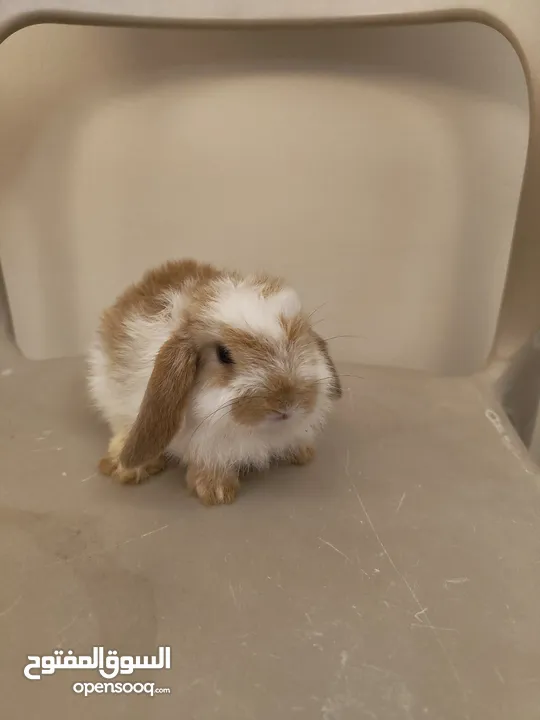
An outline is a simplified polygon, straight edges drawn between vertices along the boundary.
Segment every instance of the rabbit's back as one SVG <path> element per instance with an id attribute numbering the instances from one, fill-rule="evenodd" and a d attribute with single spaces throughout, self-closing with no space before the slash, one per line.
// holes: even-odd
<path id="1" fill-rule="evenodd" d="M 190 289 L 199 283 L 220 274 L 212 266 L 201 264 L 191 260 L 169 262 L 145 274 L 141 280 L 128 288 L 103 314 L 88 356 L 88 384 L 91 400 L 116 432 L 131 425 L 136 418 L 159 350 L 179 325 L 181 315 L 186 305 Z"/>

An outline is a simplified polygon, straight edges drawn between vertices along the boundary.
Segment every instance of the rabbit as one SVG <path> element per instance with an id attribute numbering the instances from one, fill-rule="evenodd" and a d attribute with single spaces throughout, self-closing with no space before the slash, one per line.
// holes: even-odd
<path id="1" fill-rule="evenodd" d="M 90 397 L 113 431 L 107 454 L 98 465 L 101 472 L 122 482 L 135 483 L 164 469 L 168 455 L 180 459 L 187 467 L 187 486 L 206 506 L 233 502 L 239 488 L 239 479 L 244 469 L 266 469 L 274 460 L 299 465 L 309 462 L 314 454 L 314 439 L 325 423 L 333 402 L 342 395 L 340 380 L 325 341 L 314 331 L 295 291 L 278 278 L 262 275 L 242 275 L 188 259 L 169 262 L 146 273 L 139 282 L 131 286 L 103 313 L 88 359 L 88 382 Z"/>

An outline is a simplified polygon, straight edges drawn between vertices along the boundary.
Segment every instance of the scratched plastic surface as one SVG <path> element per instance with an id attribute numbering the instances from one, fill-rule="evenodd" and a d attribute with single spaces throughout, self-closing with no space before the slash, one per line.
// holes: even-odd
<path id="1" fill-rule="evenodd" d="M 42 717 L 41 708 L 62 706 L 62 716 L 117 718 L 178 718 L 208 718 L 347 718 L 536 718 L 540 701 L 537 598 L 539 589 L 537 527 L 540 508 L 537 473 L 492 394 L 470 379 L 429 379 L 417 373 L 342 367 L 365 379 L 346 383 L 345 395 L 318 448 L 319 456 L 310 468 L 279 468 L 247 480 L 235 505 L 208 511 L 187 494 L 179 468 L 138 487 L 120 487 L 96 474 L 96 461 L 106 444 L 106 434 L 86 408 L 81 361 L 33 363 L 19 359 L 7 346 L 0 359 L 4 374 L 0 381 L 0 451 L 4 466 L 0 488 L 0 625 L 1 629 L 0 678 L 10 718 Z M 67 669 L 30 681 L 22 674 L 29 656 L 51 656 L 55 648 L 91 658 L 95 645 L 123 656 L 157 656 L 159 647 L 170 647 L 170 670 L 140 670 L 107 681 L 97 669 Z M 134 689 L 128 696 L 104 690 L 105 683 L 129 682 Z M 150 697 L 143 688 L 169 688 Z M 85 699 L 85 682 L 94 688 Z"/>

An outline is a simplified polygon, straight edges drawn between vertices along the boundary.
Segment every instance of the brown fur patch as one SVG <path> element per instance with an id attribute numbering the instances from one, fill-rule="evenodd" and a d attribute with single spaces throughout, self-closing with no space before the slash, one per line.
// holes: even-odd
<path id="1" fill-rule="evenodd" d="M 224 343 L 228 347 L 231 352 L 234 363 L 243 369 L 247 369 L 256 365 L 262 367 L 271 362 L 275 355 L 275 347 L 270 340 L 261 335 L 254 334 L 240 329 L 223 326 L 220 333 Z"/>
<path id="2" fill-rule="evenodd" d="M 205 326 L 206 335 L 214 339 L 213 347 L 219 343 L 225 345 L 230 352 L 234 364 L 221 366 L 224 371 L 223 378 L 229 379 L 233 370 L 245 371 L 258 367 L 264 369 L 274 364 L 279 353 L 283 353 L 283 348 L 274 340 L 263 335 L 221 324 L 216 324 L 212 327 Z M 288 347 L 286 352 L 293 357 L 296 352 L 300 357 L 309 351 L 309 346 L 313 344 L 313 338 L 309 327 L 304 318 L 281 319 L 285 334 L 285 339 Z"/>
<path id="3" fill-rule="evenodd" d="M 283 328 L 288 342 L 290 345 L 295 343 L 299 346 L 302 341 L 305 343 L 309 343 L 312 339 L 309 333 L 309 325 L 307 320 L 302 314 L 298 314 L 291 317 L 280 315 L 279 320 L 280 324 Z"/>
<path id="4" fill-rule="evenodd" d="M 342 388 L 340 379 L 336 368 L 331 358 L 327 343 L 323 338 L 313 331 L 312 331 L 319 348 L 324 357 L 332 379 L 331 398 L 334 399 L 338 399 L 342 397 Z"/>
<path id="5" fill-rule="evenodd" d="M 180 427 L 189 394 L 194 384 L 197 366 L 197 354 L 188 339 L 183 334 L 175 334 L 162 346 L 156 358 L 154 366 L 137 418 L 127 438 L 120 456 L 121 465 L 127 469 L 139 467 L 150 462 L 164 451 Z"/>
<path id="6" fill-rule="evenodd" d="M 147 272 L 140 281 L 127 288 L 117 299 L 113 306 L 103 312 L 99 332 L 108 354 L 120 364 L 128 340 L 124 324 L 125 320 L 132 315 L 137 314 L 150 318 L 164 310 L 166 293 L 170 290 L 182 291 L 188 284 L 193 284 L 200 288 L 212 280 L 222 276 L 223 272 L 208 264 L 199 263 L 193 260 L 188 259 L 179 261 L 171 261 Z"/>
<path id="7" fill-rule="evenodd" d="M 285 458 L 285 460 L 294 465 L 302 466 L 307 464 L 311 462 L 315 455 L 315 450 L 313 446 L 309 445 L 300 446 L 291 450 Z"/>
<path id="8" fill-rule="evenodd" d="M 283 279 L 261 274 L 256 277 L 256 284 L 260 286 L 261 290 L 261 294 L 263 298 L 267 298 L 281 291 L 284 286 Z"/>
<path id="9" fill-rule="evenodd" d="M 254 425 L 268 418 L 271 414 L 296 410 L 302 410 L 307 413 L 313 411 L 316 402 L 318 389 L 316 383 L 312 381 L 292 381 L 285 377 L 275 374 L 270 374 L 265 384 L 261 394 L 246 395 L 239 397 L 232 407 L 231 414 L 235 421 L 244 425 Z"/>
<path id="10" fill-rule="evenodd" d="M 216 387 L 225 387 L 236 374 L 247 371 L 255 366 L 264 367 L 272 362 L 275 352 L 275 348 L 270 341 L 263 337 L 218 323 L 214 324 L 208 323 L 196 317 L 192 322 L 188 322 L 188 331 L 196 338 L 201 360 L 200 380 Z M 233 360 L 233 364 L 222 364 L 218 361 L 216 353 L 218 344 L 224 345 L 229 351 Z"/>

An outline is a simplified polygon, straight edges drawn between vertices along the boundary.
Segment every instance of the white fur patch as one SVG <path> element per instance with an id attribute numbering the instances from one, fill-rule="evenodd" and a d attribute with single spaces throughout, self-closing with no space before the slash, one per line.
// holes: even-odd
<path id="1" fill-rule="evenodd" d="M 259 288 L 253 286 L 242 284 L 235 286 L 231 284 L 226 287 L 212 307 L 213 316 L 216 320 L 234 328 L 262 334 L 273 339 L 283 338 L 284 330 L 279 321 L 279 316 L 292 317 L 301 310 L 300 300 L 294 290 L 286 288 L 267 297 L 263 296 Z"/>
<path id="2" fill-rule="evenodd" d="M 238 392 L 231 388 L 206 388 L 201 391 L 195 400 L 194 407 L 196 417 L 199 421 L 211 424 L 215 424 L 228 415 L 233 402 L 238 396 Z"/>
<path id="3" fill-rule="evenodd" d="M 169 315 L 171 324 L 176 327 L 180 320 L 183 312 L 187 306 L 189 301 L 185 289 L 182 293 L 177 290 L 172 290 L 166 293 L 165 297 L 167 305 L 166 308 L 165 313 Z"/>

